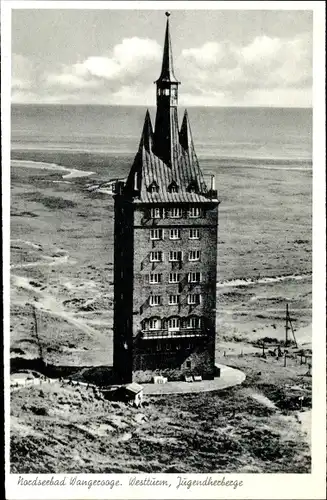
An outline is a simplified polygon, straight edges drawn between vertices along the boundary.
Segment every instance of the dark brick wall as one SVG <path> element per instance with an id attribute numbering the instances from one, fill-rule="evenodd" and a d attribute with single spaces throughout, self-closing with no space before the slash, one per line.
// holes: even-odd
<path id="1" fill-rule="evenodd" d="M 114 249 L 114 325 L 113 329 L 114 337 L 114 352 L 113 357 L 114 367 L 114 371 L 119 381 L 126 383 L 132 381 L 132 363 L 133 327 L 133 282 L 134 278 L 133 271 L 133 258 L 134 248 L 133 225 L 133 215 L 134 209 L 132 204 L 122 196 L 116 194 L 115 199 Z"/>
<path id="2" fill-rule="evenodd" d="M 133 336 L 139 336 L 143 320 L 154 316 L 167 319 L 172 316 L 187 317 L 191 315 L 201 316 L 203 320 L 203 333 L 214 337 L 216 312 L 216 283 L 218 210 L 217 206 L 209 203 L 202 206 L 204 217 L 193 219 L 187 218 L 187 207 L 185 207 L 185 216 L 179 219 L 151 219 L 147 217 L 148 208 L 136 208 L 134 218 L 134 277 Z M 181 362 L 181 353 L 176 351 L 173 347 L 177 341 L 173 339 L 171 352 L 165 354 L 165 362 L 160 362 L 161 354 L 147 354 L 150 339 L 146 339 L 138 348 L 134 347 L 133 366 L 134 378 L 140 379 L 140 367 L 152 373 L 155 362 L 161 365 L 159 372 L 163 374 L 165 370 L 171 371 L 174 364 L 174 378 L 180 378 L 187 372 L 186 365 Z M 187 359 L 191 361 L 193 373 L 197 370 L 204 376 L 212 376 L 214 368 L 214 353 L 215 349 L 214 340 L 208 342 L 206 338 L 202 338 L 194 351 L 186 351 Z M 150 241 L 150 230 L 154 227 L 165 229 L 165 235 L 163 240 Z M 188 284 L 187 279 L 188 272 L 202 272 L 202 284 Z M 171 250 L 183 251 L 183 263 L 169 263 L 169 254 Z M 191 293 L 202 293 L 202 304 L 194 305 L 187 305 L 187 296 Z M 159 263 L 150 263 L 150 253 L 154 250 L 164 251 L 164 261 Z M 188 262 L 188 251 L 193 250 L 201 250 L 201 260 L 196 262 Z M 162 284 L 149 284 L 149 273 L 162 273 Z M 176 272 L 180 274 L 182 279 L 180 284 L 169 284 L 168 277 L 170 272 Z M 169 240 L 169 228 L 179 228 L 181 232 L 181 240 Z M 149 306 L 149 298 L 151 294 L 162 296 L 162 302 L 160 306 Z M 168 305 L 168 294 L 180 294 L 180 305 Z M 200 240 L 189 240 L 189 228 L 198 228 L 200 232 Z M 164 343 L 157 339 L 156 343 Z M 171 339 L 164 341 L 170 343 Z"/>
<path id="3" fill-rule="evenodd" d="M 125 382 L 132 380 L 145 381 L 150 380 L 154 374 L 161 374 L 175 380 L 181 379 L 185 374 L 198 374 L 206 378 L 212 378 L 214 373 L 216 298 L 217 237 L 218 227 L 218 205 L 211 202 L 202 205 L 204 217 L 191 219 L 186 216 L 187 206 L 183 217 L 179 219 L 149 219 L 149 207 L 130 202 L 117 194 L 115 198 L 115 246 L 114 269 L 114 367 L 118 377 Z M 143 338 L 142 329 L 142 321 L 151 317 L 168 318 L 172 316 L 187 317 L 192 315 L 201 316 L 203 320 L 200 337 L 153 339 Z M 150 241 L 150 230 L 154 227 L 165 229 L 165 236 L 163 240 Z M 183 251 L 183 263 L 169 263 L 169 250 Z M 188 293 L 202 293 L 202 302 L 196 306 L 187 304 Z M 187 274 L 193 271 L 202 273 L 202 282 L 198 284 L 188 284 Z M 150 253 L 154 250 L 164 251 L 164 261 L 159 263 L 150 263 Z M 188 262 L 188 252 L 193 249 L 201 251 L 201 261 Z M 181 284 L 168 284 L 169 272 L 178 272 L 182 278 Z M 181 229 L 181 240 L 169 240 L 169 229 L 177 227 Z M 162 273 L 162 284 L 149 284 L 149 273 Z M 161 306 L 149 306 L 150 294 L 161 295 L 162 302 Z M 180 304 L 172 306 L 168 304 L 168 294 L 180 294 Z M 200 232 L 200 240 L 189 240 L 189 228 L 198 228 Z"/>
<path id="4" fill-rule="evenodd" d="M 171 338 L 152 340 L 141 340 L 134 349 L 133 362 L 133 380 L 142 383 L 151 382 L 154 375 L 161 375 L 166 377 L 170 380 L 180 380 L 186 375 L 200 375 L 205 379 L 212 379 L 214 376 L 214 338 L 209 337 Z"/>

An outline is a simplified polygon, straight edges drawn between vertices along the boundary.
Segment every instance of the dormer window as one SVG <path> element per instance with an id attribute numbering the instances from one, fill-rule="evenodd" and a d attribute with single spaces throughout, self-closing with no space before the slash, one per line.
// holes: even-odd
<path id="1" fill-rule="evenodd" d="M 150 193 L 157 193 L 159 192 L 159 188 L 158 184 L 154 181 L 149 185 L 148 191 L 149 190 Z"/>
<path id="2" fill-rule="evenodd" d="M 196 180 L 192 180 L 189 185 L 187 189 L 189 193 L 194 193 L 198 192 L 199 188 L 198 190 L 198 184 Z"/>
<path id="3" fill-rule="evenodd" d="M 174 181 L 172 181 L 170 185 L 168 187 L 168 191 L 171 193 L 177 193 L 179 189 L 177 183 Z"/>

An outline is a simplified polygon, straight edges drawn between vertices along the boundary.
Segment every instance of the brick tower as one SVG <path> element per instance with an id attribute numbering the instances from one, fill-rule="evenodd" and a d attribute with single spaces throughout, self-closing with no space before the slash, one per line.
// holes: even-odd
<path id="1" fill-rule="evenodd" d="M 114 369 L 120 381 L 124 383 L 132 381 L 147 382 L 156 374 L 166 376 L 171 380 L 180 380 L 186 375 L 200 375 L 204 378 L 213 378 L 215 357 L 216 279 L 218 225 L 218 200 L 212 175 L 208 186 L 199 166 L 193 143 L 188 116 L 186 110 L 179 129 L 177 111 L 179 82 L 174 74 L 169 24 L 169 12 L 167 18 L 161 74 L 156 82 L 157 111 L 154 130 L 147 110 L 138 151 L 126 182 L 118 182 L 115 189 L 114 303 Z"/>

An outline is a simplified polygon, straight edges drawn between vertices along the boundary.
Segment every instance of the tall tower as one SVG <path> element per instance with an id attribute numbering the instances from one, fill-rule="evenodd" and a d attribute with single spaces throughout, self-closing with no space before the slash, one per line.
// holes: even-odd
<path id="1" fill-rule="evenodd" d="M 171 167 L 178 152 L 175 147 L 178 145 L 178 117 L 177 113 L 178 97 L 178 86 L 180 83 L 176 78 L 174 74 L 171 42 L 170 37 L 169 20 L 170 12 L 166 13 L 167 18 L 161 74 L 156 82 L 156 95 L 157 109 L 155 125 L 155 135 L 154 139 L 155 145 L 154 153 L 167 165 Z"/>
<path id="2" fill-rule="evenodd" d="M 212 176 L 209 187 L 199 166 L 194 147 L 187 111 L 179 128 L 177 111 L 179 83 L 174 74 L 169 21 L 169 12 L 167 18 L 161 74 L 156 82 L 157 107 L 154 131 L 150 116 L 147 110 L 138 150 L 126 182 L 117 182 L 115 195 L 114 302 L 114 369 L 119 379 L 124 383 L 132 381 L 147 382 L 155 375 L 161 374 L 172 380 L 182 379 L 186 375 L 200 375 L 204 378 L 213 378 L 215 365 L 216 309 L 216 278 L 218 223 L 218 200 Z"/>

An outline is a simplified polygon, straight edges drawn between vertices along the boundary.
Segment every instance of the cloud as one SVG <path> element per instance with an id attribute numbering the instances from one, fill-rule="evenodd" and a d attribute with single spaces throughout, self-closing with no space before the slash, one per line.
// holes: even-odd
<path id="1" fill-rule="evenodd" d="M 175 73 L 182 82 L 180 93 L 180 103 L 184 105 L 276 105 L 311 106 L 312 68 L 312 40 L 308 34 L 299 34 L 292 38 L 270 37 L 266 35 L 257 36 L 249 43 L 241 45 L 227 40 L 220 42 L 208 41 L 201 45 L 184 49 L 175 60 Z M 48 102 L 95 102 L 111 104 L 139 104 L 148 105 L 155 104 L 155 89 L 152 81 L 159 75 L 163 48 L 155 41 L 147 38 L 133 37 L 125 38 L 113 47 L 109 54 L 91 54 L 82 60 L 77 60 L 70 64 L 49 66 L 17 54 L 13 54 L 12 63 L 12 100 L 23 101 L 24 91 L 29 100 Z"/>
<path id="2" fill-rule="evenodd" d="M 133 78 L 137 81 L 142 79 L 147 71 L 154 61 L 159 61 L 161 57 L 161 47 L 156 41 L 134 37 L 132 38 L 127 38 L 113 48 L 111 57 L 99 56 L 91 56 L 81 62 L 76 63 L 70 66 L 63 66 L 59 74 L 50 74 L 47 79 L 50 84 L 55 84 L 70 87 L 93 87 L 101 84 L 100 80 L 120 83 Z"/>
<path id="3" fill-rule="evenodd" d="M 264 35 L 256 37 L 248 45 L 240 46 L 227 41 L 222 43 L 214 42 L 206 43 L 199 47 L 184 49 L 179 57 L 178 64 L 181 69 L 180 79 L 186 82 L 187 94 L 212 95 L 224 93 L 227 101 L 234 100 L 238 101 L 250 96 L 254 92 L 258 97 L 260 92 L 267 98 L 266 104 L 270 103 L 269 96 L 273 97 L 272 89 L 276 92 L 280 90 L 285 97 L 289 89 L 296 89 L 298 95 L 301 88 L 306 96 L 312 84 L 312 43 L 309 35 L 303 34 L 292 39 L 272 37 Z M 262 105 L 262 99 L 258 99 Z"/>

